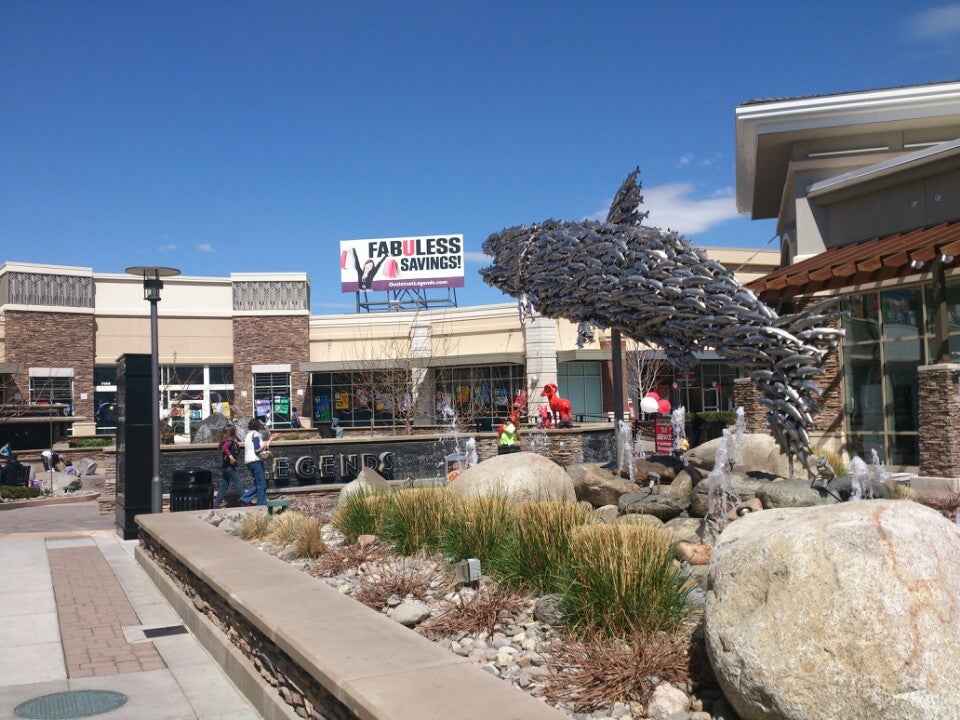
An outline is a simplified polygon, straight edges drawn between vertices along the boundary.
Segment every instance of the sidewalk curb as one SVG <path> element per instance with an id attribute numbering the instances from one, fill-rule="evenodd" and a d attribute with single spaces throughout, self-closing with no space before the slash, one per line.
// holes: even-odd
<path id="1" fill-rule="evenodd" d="M 80 492 L 66 496 L 33 499 L 29 500 L 5 501 L 0 504 L 0 511 L 18 509 L 18 508 L 68 504 L 98 500 L 101 494 L 100 492 L 90 492 L 84 493 Z"/>

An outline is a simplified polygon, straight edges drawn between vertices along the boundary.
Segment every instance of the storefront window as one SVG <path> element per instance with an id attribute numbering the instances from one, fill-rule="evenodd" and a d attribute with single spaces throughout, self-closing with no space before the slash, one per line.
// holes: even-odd
<path id="1" fill-rule="evenodd" d="M 461 427 L 472 427 L 482 430 L 489 429 L 506 418 L 518 397 L 525 392 L 525 371 L 522 365 L 477 366 L 435 369 L 435 423 L 440 424 L 456 424 Z"/>
<path id="2" fill-rule="evenodd" d="M 253 379 L 254 415 L 259 418 L 268 427 L 291 427 L 292 408 L 289 373 L 255 373 Z"/>
<path id="3" fill-rule="evenodd" d="M 406 413 L 411 411 L 411 381 L 408 372 L 403 370 L 373 370 L 353 373 L 313 373 L 311 377 L 312 409 L 314 425 L 328 424 L 335 418 L 341 426 L 348 427 L 392 425 L 403 420 Z"/>
<path id="4" fill-rule="evenodd" d="M 572 412 L 577 421 L 599 421 L 604 419 L 601 386 L 601 363 L 584 361 L 558 363 L 558 385 L 561 396 L 570 399 Z"/>

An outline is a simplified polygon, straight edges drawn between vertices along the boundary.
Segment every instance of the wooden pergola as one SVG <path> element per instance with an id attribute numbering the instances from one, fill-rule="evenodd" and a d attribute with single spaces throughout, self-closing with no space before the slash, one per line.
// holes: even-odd
<path id="1" fill-rule="evenodd" d="M 914 275 L 932 274 L 933 284 L 934 324 L 937 362 L 949 362 L 945 269 L 960 258 L 960 219 L 936 225 L 869 239 L 829 249 L 817 255 L 775 271 L 746 285 L 766 302 L 771 303 L 777 300 Z"/>

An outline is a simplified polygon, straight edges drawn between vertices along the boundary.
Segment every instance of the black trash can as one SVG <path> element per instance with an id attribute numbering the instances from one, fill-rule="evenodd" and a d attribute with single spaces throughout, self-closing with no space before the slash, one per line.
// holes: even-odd
<path id="1" fill-rule="evenodd" d="M 170 512 L 212 509 L 213 501 L 213 484 L 211 471 L 201 467 L 186 467 L 173 472 L 170 490 Z"/>

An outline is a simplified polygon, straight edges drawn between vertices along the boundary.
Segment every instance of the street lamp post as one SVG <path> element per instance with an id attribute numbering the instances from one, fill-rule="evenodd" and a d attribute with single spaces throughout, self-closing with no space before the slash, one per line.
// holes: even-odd
<path id="1" fill-rule="evenodd" d="M 162 486 L 160 474 L 160 441 L 159 354 L 158 331 L 158 311 L 157 304 L 160 300 L 160 291 L 164 286 L 161 278 L 179 275 L 180 271 L 174 268 L 153 266 L 134 266 L 126 269 L 126 273 L 143 278 L 144 299 L 150 303 L 151 341 L 151 360 L 152 444 L 151 513 L 162 513 Z"/>

